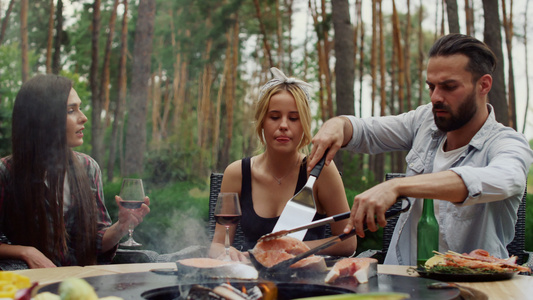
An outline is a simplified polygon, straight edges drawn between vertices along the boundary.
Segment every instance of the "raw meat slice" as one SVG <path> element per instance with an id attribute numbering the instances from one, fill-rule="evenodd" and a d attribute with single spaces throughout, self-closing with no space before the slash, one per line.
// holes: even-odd
<path id="1" fill-rule="evenodd" d="M 256 260 L 266 267 L 271 267 L 283 261 L 294 257 L 299 254 L 307 251 L 310 249 L 304 242 L 289 236 L 282 237 L 270 240 L 264 240 L 256 244 L 253 250 L 253 253 Z M 301 260 L 290 266 L 291 269 L 298 269 L 304 271 L 325 271 L 326 265 L 324 258 L 316 255 L 313 255 Z"/>
<path id="2" fill-rule="evenodd" d="M 327 266 L 324 257 L 315 255 L 312 255 L 297 262 L 290 266 L 290 268 L 297 269 L 305 271 L 311 271 L 322 272 L 326 270 Z"/>
<path id="3" fill-rule="evenodd" d="M 295 238 L 288 236 L 282 237 L 270 240 L 264 240 L 256 244 L 254 248 L 254 254 L 264 251 L 281 250 L 290 254 L 298 255 L 311 249 L 303 242 Z"/>
<path id="4" fill-rule="evenodd" d="M 190 258 L 176 261 L 178 273 L 188 277 L 198 277 L 221 278 L 253 279 L 258 279 L 258 271 L 253 267 L 242 263 L 231 261 L 225 261 L 209 258 Z"/>
<path id="5" fill-rule="evenodd" d="M 347 277 L 354 276 L 359 283 L 367 283 L 369 278 L 377 275 L 377 259 L 371 258 L 346 258 L 337 262 L 332 268 L 325 278 L 325 283 L 334 283 L 338 279 L 343 277 Z"/>

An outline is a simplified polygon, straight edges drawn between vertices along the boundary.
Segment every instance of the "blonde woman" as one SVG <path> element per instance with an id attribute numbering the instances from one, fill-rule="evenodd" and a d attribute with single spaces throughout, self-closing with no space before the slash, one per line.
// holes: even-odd
<path id="1" fill-rule="evenodd" d="M 232 247 L 230 251 L 231 260 L 247 261 L 246 250 L 253 248 L 259 237 L 272 231 L 288 200 L 304 186 L 309 175 L 307 171 L 307 146 L 312 139 L 309 84 L 293 78 L 287 78 L 279 69 L 271 68 L 274 78 L 261 87 L 255 114 L 255 132 L 263 147 L 263 151 L 257 155 L 233 162 L 225 170 L 220 192 L 237 192 L 239 196 L 242 212 L 241 227 L 244 233 L 246 245 L 242 252 Z M 314 219 L 319 219 L 349 210 L 342 180 L 335 165 L 333 163 L 324 167 L 313 188 L 317 211 Z M 224 244 L 225 230 L 223 226 L 217 224 L 209 255 L 214 258 L 225 255 Z M 356 238 L 354 237 L 325 250 L 323 254 L 346 256 L 351 255 L 356 249 Z M 325 226 L 308 230 L 304 240 L 311 247 L 318 244 L 324 238 Z M 341 234 L 347 221 L 332 223 L 331 228 L 334 235 Z M 230 233 L 230 240 L 233 241 L 234 231 Z"/>

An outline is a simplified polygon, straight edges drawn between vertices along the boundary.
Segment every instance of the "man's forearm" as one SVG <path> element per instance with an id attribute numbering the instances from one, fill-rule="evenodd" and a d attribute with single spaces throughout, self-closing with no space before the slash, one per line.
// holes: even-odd
<path id="1" fill-rule="evenodd" d="M 391 182 L 397 190 L 400 195 L 418 198 L 423 198 L 444 200 L 456 203 L 464 202 L 468 195 L 468 191 L 461 177 L 452 171 L 437 172 L 439 173 L 424 174 L 402 178 L 398 178 L 391 180 Z"/>
<path id="2" fill-rule="evenodd" d="M 343 129 L 344 137 L 342 145 L 343 147 L 347 145 L 351 139 L 353 135 L 353 129 L 351 121 L 347 117 L 343 116 L 340 116 L 339 119 L 343 121 Z"/>

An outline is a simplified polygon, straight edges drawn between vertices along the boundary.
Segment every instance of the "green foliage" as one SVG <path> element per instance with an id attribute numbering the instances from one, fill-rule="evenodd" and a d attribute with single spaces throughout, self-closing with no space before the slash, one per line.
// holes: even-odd
<path id="1" fill-rule="evenodd" d="M 148 153 L 145 159 L 146 163 L 145 172 L 145 176 L 151 180 L 156 184 L 161 185 L 170 182 L 189 180 L 193 181 L 194 175 L 198 170 L 195 170 L 198 162 L 200 151 L 198 148 L 188 149 L 181 149 L 178 147 L 173 147 L 169 146 L 169 147 L 156 151 L 152 151 Z"/>
<path id="2" fill-rule="evenodd" d="M 162 253 L 174 252 L 191 245 L 201 245 L 206 246 L 210 243 L 207 233 L 207 226 L 209 198 L 209 183 L 193 183 L 189 181 L 182 181 L 161 185 L 154 183 L 148 179 L 144 180 L 145 193 L 150 199 L 150 206 L 151 212 L 145 217 L 143 222 L 134 230 L 134 236 L 137 241 L 143 244 L 143 248 L 152 250 Z M 113 221 L 118 219 L 118 208 L 113 196 L 120 193 L 121 180 L 106 183 L 104 191 L 108 210 Z"/>

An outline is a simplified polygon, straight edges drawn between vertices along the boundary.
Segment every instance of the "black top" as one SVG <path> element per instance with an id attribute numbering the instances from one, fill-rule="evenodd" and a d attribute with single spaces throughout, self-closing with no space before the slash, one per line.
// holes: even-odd
<path id="1" fill-rule="evenodd" d="M 257 215 L 253 207 L 251 179 L 251 157 L 247 157 L 242 160 L 242 181 L 240 203 L 242 212 L 241 227 L 245 237 L 245 248 L 244 250 L 253 248 L 260 237 L 272 231 L 279 218 L 279 216 L 271 218 L 264 218 Z M 294 194 L 298 193 L 305 185 L 307 181 L 307 166 L 306 159 L 305 157 L 300 167 L 299 175 Z M 325 225 L 308 230 L 303 240 L 313 240 L 325 238 Z M 316 213 L 313 220 L 323 219 L 327 216 L 324 214 Z"/>

